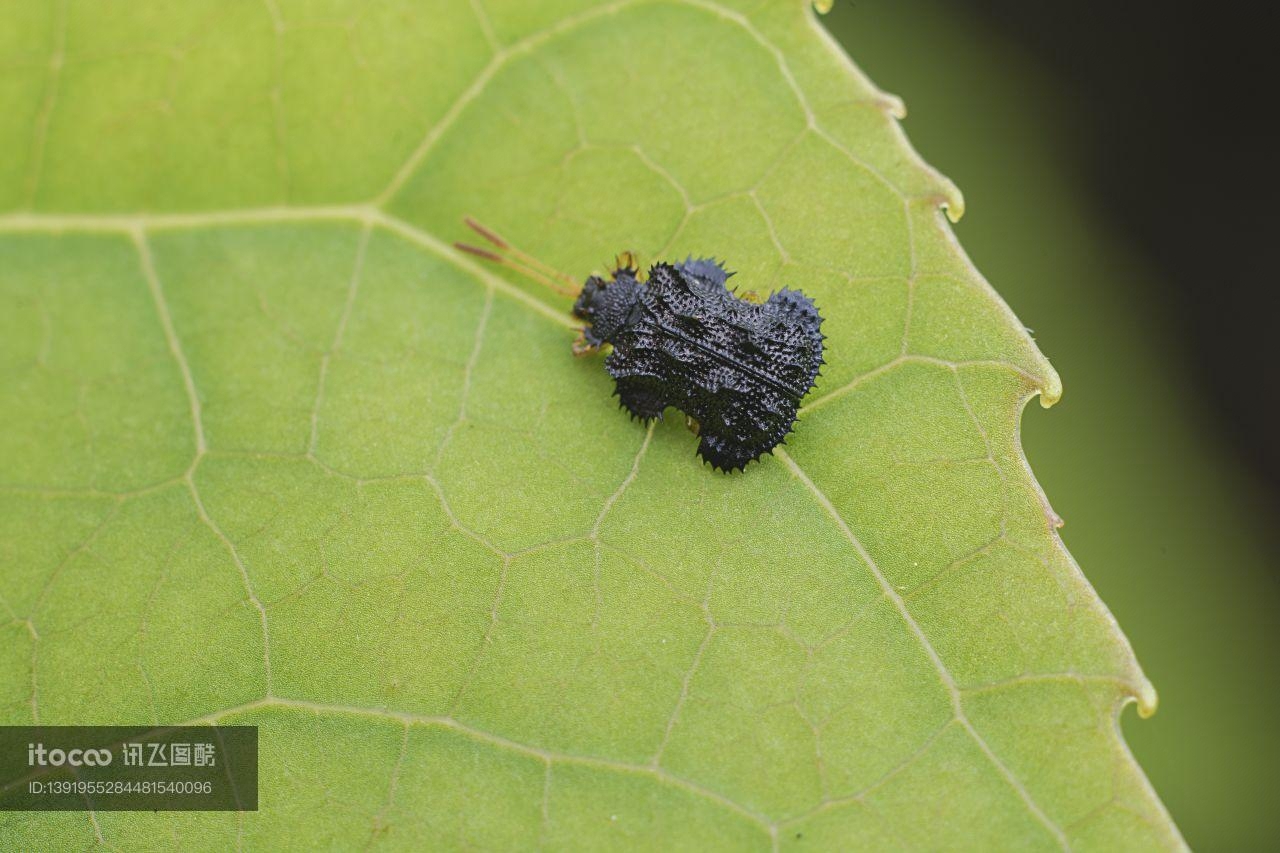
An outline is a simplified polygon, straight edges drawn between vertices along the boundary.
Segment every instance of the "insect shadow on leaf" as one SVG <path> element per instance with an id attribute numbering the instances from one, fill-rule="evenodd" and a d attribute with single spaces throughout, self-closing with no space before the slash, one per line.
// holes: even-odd
<path id="1" fill-rule="evenodd" d="M 699 441 L 696 453 L 715 468 L 726 472 L 740 470 L 781 444 L 795 427 L 799 406 L 820 375 L 825 337 L 820 331 L 823 319 L 812 299 L 800 291 L 783 287 L 762 300 L 751 291 L 741 295 L 727 286 L 732 273 L 713 257 L 654 263 L 645 274 L 630 251 L 618 256 L 608 277 L 591 275 L 582 284 L 514 246 L 493 230 L 468 217 L 463 221 L 493 248 L 455 243 L 456 248 L 513 270 L 563 296 L 575 298 L 571 314 L 586 322 L 573 346 L 574 355 L 590 355 L 608 347 L 604 366 L 615 382 L 615 395 L 633 418 L 646 422 L 661 418 L 668 407 L 680 410 Z"/>

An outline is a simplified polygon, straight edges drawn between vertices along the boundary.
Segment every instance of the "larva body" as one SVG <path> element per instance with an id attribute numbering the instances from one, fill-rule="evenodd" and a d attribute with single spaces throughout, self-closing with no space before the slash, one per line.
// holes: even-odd
<path id="1" fill-rule="evenodd" d="M 465 223 L 497 251 L 456 242 L 458 249 L 510 268 L 560 294 L 576 298 L 571 312 L 586 323 L 573 350 L 583 356 L 610 346 L 604 365 L 615 381 L 615 394 L 633 417 L 650 422 L 672 407 L 684 413 L 700 439 L 697 453 L 715 468 L 728 472 L 738 470 L 776 448 L 794 428 L 802 400 L 813 387 L 823 362 L 822 318 L 811 298 L 787 287 L 762 300 L 730 290 L 726 282 L 732 274 L 713 258 L 688 259 L 676 264 L 656 263 L 643 278 L 629 253 L 622 255 L 608 278 L 592 275 L 581 286 L 572 278 L 519 249 L 471 217 Z"/>
<path id="2" fill-rule="evenodd" d="M 587 323 L 582 336 L 588 347 L 613 346 L 604 364 L 615 381 L 619 401 L 636 419 L 660 418 L 667 407 L 679 409 L 696 423 L 699 455 L 714 467 L 726 471 L 739 470 L 780 444 L 793 429 L 801 401 L 813 386 L 823 362 L 822 320 L 812 300 L 800 292 L 783 288 L 762 302 L 741 298 L 727 288 L 728 272 L 713 259 L 689 259 L 679 264 L 656 263 L 642 282 L 630 266 L 619 266 L 608 280 L 595 275 L 588 279 L 574 306 L 573 314 Z"/>

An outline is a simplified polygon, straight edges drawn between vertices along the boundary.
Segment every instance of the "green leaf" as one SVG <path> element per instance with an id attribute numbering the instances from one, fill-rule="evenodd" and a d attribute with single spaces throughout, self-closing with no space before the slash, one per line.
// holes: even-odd
<path id="1" fill-rule="evenodd" d="M 901 106 L 861 77 L 801 2 L 696 1 L 245 4 L 210 2 L 133 9 L 12 3 L 0 41 L 0 207 L 0 533 L 0 721 L 7 723 L 246 723 L 261 726 L 261 811 L 250 814 L 5 813 L 0 828 L 16 846 L 210 847 L 524 847 L 1179 847 L 1181 839 L 1118 735 L 1117 716 L 1127 701 L 1153 712 L 1156 698 L 1117 627 L 1065 551 L 1018 443 L 1019 412 L 1032 395 L 1053 403 L 1061 385 L 1022 327 L 967 261 L 938 210 L 961 214 L 960 194 L 913 155 L 895 123 Z M 827 316 L 828 367 L 785 451 L 730 477 L 701 466 L 677 417 L 646 431 L 617 411 L 599 359 L 571 359 L 568 301 L 453 252 L 467 212 L 576 278 L 627 248 L 650 260 L 702 253 L 727 258 L 745 288 L 803 287 Z"/>

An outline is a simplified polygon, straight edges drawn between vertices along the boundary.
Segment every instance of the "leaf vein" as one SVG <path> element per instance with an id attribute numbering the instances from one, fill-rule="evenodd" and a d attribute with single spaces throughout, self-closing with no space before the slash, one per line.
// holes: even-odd
<path id="1" fill-rule="evenodd" d="M 1020 781 L 999 758 L 968 719 L 963 707 L 962 694 L 949 670 L 897 591 L 888 581 L 870 554 L 853 532 L 839 511 L 787 452 L 779 447 L 775 452 L 793 474 L 811 493 L 836 524 L 866 565 L 885 596 L 891 601 L 908 629 L 929 658 L 951 700 L 953 716 L 965 729 L 982 752 L 1023 802 L 1034 817 L 1049 830 L 1064 850 L 1070 848 L 1064 831 L 1049 818 Z"/>

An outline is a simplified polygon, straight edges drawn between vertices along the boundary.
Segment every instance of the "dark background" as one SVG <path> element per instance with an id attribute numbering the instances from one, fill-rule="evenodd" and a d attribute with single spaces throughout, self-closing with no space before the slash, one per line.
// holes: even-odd
<path id="1" fill-rule="evenodd" d="M 1167 302 L 1152 301 L 1153 322 L 1165 324 L 1178 336 L 1190 374 L 1240 459 L 1267 486 L 1272 502 L 1280 498 L 1280 425 L 1275 418 L 1280 343 L 1274 331 L 1280 281 L 1280 136 L 1276 126 L 1280 101 L 1280 48 L 1274 10 L 1261 3 L 1219 2 L 1201 4 L 1100 2 L 1049 3 L 1020 0 L 957 0 L 1052 73 L 1072 102 L 1063 105 L 1075 119 L 1075 169 L 1120 232 L 1147 260 L 1167 289 Z"/>
<path id="2" fill-rule="evenodd" d="M 1062 376 L 1065 394 L 1050 412 L 1031 404 L 1023 414 L 1022 440 L 1032 468 L 1065 525 L 1065 543 L 1120 624 L 1160 697 L 1158 714 L 1144 721 L 1129 709 L 1120 717 L 1125 738 L 1191 847 L 1199 849 L 1273 849 L 1280 830 L 1274 791 L 1280 764 L 1280 558 L 1280 475 L 1277 470 L 1275 300 L 1280 193 L 1276 33 L 1259 12 L 1232 0 L 1189 10 L 1147 3 L 1031 3 L 1015 0 L 839 0 L 823 21 L 875 84 L 902 97 L 910 111 L 903 128 L 924 159 L 954 180 L 965 194 L 968 212 L 954 228 L 964 249 L 1027 326 Z"/>

